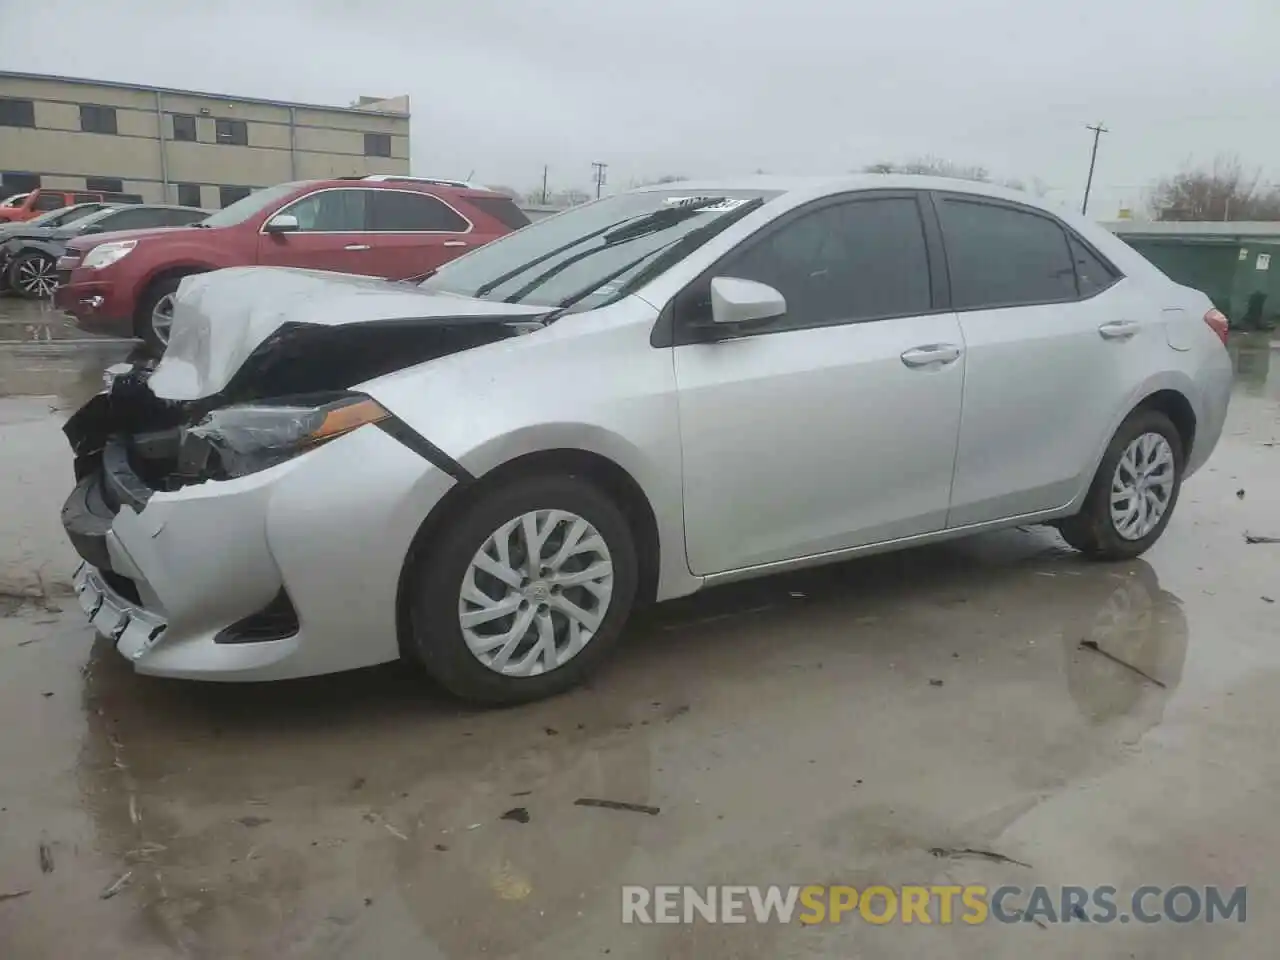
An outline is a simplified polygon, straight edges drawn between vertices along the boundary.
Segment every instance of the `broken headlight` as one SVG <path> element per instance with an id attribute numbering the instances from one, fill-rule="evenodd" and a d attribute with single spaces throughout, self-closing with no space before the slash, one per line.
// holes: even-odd
<path id="1" fill-rule="evenodd" d="M 336 397 L 290 398 L 227 407 L 212 411 L 197 423 L 182 432 L 178 461 L 178 474 L 192 478 L 225 479 L 247 475 L 275 465 L 364 425 L 385 419 L 390 415 L 374 400 L 360 394 L 344 394 Z"/>

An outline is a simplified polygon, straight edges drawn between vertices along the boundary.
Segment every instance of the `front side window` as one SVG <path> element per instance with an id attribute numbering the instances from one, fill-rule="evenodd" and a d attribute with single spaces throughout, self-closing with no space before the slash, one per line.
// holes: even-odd
<path id="1" fill-rule="evenodd" d="M 301 199 L 278 212 L 297 217 L 299 232 L 365 232 L 369 196 L 373 191 L 355 189 L 341 190 L 323 190 Z"/>
<path id="2" fill-rule="evenodd" d="M 81 131 L 108 134 L 117 134 L 116 108 L 93 105 L 80 105 Z"/>
<path id="3" fill-rule="evenodd" d="M 1087 298 L 1107 288 L 1119 278 L 1117 272 L 1074 235 L 1070 233 L 1069 241 L 1076 270 L 1078 291 L 1080 297 Z"/>
<path id="4" fill-rule="evenodd" d="M 114 231 L 147 228 L 167 225 L 166 220 L 167 210 L 153 208 L 132 208 L 111 212 L 93 222 L 100 231 Z"/>
<path id="5" fill-rule="evenodd" d="M 42 192 L 37 195 L 31 209 L 39 211 L 49 211 L 59 209 L 67 205 L 65 195 L 60 192 Z"/>
<path id="6" fill-rule="evenodd" d="M 1002 205 L 949 198 L 941 199 L 939 211 L 950 276 L 953 306 L 957 310 L 985 309 L 1066 301 L 1077 299 L 1074 265 L 1065 232 L 1052 218 Z"/>
<path id="7" fill-rule="evenodd" d="M 467 220 L 438 198 L 423 194 L 394 190 L 372 191 L 370 229 L 379 232 L 467 232 L 471 225 Z"/>
<path id="8" fill-rule="evenodd" d="M 786 300 L 787 314 L 769 326 L 768 331 L 801 328 L 923 314 L 932 309 L 928 253 L 918 205 L 914 197 L 866 198 L 832 205 L 802 215 L 754 242 L 715 268 L 715 275 L 753 280 L 776 288 Z M 681 322 L 701 323 L 710 320 L 709 280 L 682 295 Z"/>
<path id="9" fill-rule="evenodd" d="M 253 191 L 244 187 L 220 187 L 219 191 L 221 210 L 211 215 L 201 222 L 204 226 L 213 227 L 233 226 L 244 222 L 270 207 L 281 202 L 304 186 L 306 181 L 285 183 Z M 238 196 L 228 201 L 232 191 L 245 191 Z"/>
<path id="10" fill-rule="evenodd" d="M 172 226 L 186 226 L 197 222 L 203 219 L 205 215 L 203 211 L 199 210 L 167 209 L 164 213 L 161 225 Z"/>

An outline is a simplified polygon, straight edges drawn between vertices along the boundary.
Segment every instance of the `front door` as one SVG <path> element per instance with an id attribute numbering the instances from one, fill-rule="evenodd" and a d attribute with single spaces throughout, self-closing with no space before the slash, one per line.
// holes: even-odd
<path id="1" fill-rule="evenodd" d="M 960 527 L 1063 507 L 1087 483 L 1099 451 L 1134 385 L 1141 382 L 1153 337 L 1165 342 L 1159 316 L 1114 269 L 1054 217 L 1019 206 L 970 196 L 942 195 L 936 198 L 951 278 L 952 298 L 966 342 L 967 363 L 960 437 L 948 527 Z"/>
<path id="2" fill-rule="evenodd" d="M 263 228 L 258 239 L 259 265 L 296 267 L 359 274 L 374 274 L 376 262 L 372 236 L 368 228 L 369 198 L 375 191 L 356 188 L 324 188 L 301 198 L 276 212 L 295 216 L 298 222 L 298 230 L 284 233 L 269 233 Z"/>
<path id="3" fill-rule="evenodd" d="M 827 203 L 789 216 L 752 238 L 676 299 L 674 364 L 679 394 L 687 554 L 692 573 L 705 575 L 936 531 L 945 526 L 957 440 L 965 358 L 956 315 L 934 310 L 927 247 L 917 198 L 913 194 L 873 195 Z M 742 277 L 771 285 L 787 298 L 787 314 L 762 329 L 713 342 L 694 342 L 690 327 L 708 319 L 710 275 Z"/>

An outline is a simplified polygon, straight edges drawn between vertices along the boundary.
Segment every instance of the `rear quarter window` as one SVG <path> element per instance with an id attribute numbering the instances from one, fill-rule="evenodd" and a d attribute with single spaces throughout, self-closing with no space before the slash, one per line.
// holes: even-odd
<path id="1" fill-rule="evenodd" d="M 531 220 L 518 206 L 512 198 L 498 196 L 496 197 L 468 197 L 468 202 L 481 212 L 497 220 L 509 229 L 516 230 L 530 224 Z"/>

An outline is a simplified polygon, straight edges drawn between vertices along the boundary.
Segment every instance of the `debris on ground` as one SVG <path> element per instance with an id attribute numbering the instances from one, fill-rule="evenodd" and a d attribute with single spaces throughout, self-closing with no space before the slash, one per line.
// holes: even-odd
<path id="1" fill-rule="evenodd" d="M 126 872 L 105 888 L 100 895 L 100 899 L 106 900 L 110 899 L 119 893 L 129 882 L 132 876 L 132 870 Z"/>
<path id="2" fill-rule="evenodd" d="M 1092 651 L 1133 672 L 1153 684 L 1161 688 L 1168 687 L 1165 683 L 1146 673 L 1137 667 L 1101 648 L 1097 642 L 1092 640 L 1084 640 L 1079 643 L 1080 648 Z"/>
<path id="3" fill-rule="evenodd" d="M 508 810 L 501 815 L 500 819 L 504 820 L 508 820 L 524 824 L 530 822 L 530 815 L 528 809 L 524 807 L 517 807 Z"/>
<path id="4" fill-rule="evenodd" d="M 43 839 L 38 843 L 38 859 L 40 867 L 42 873 L 49 874 L 53 872 L 55 868 L 51 845 Z"/>
<path id="5" fill-rule="evenodd" d="M 359 790 L 366 784 L 366 778 L 361 776 L 356 776 L 351 783 L 349 789 L 353 791 Z"/>
<path id="6" fill-rule="evenodd" d="M 545 730 L 546 735 L 551 736 L 555 736 L 559 734 L 559 732 L 557 729 L 550 727 L 546 727 Z"/>
<path id="7" fill-rule="evenodd" d="M 1276 537 L 1260 535 L 1253 535 L 1245 532 L 1244 537 L 1246 544 L 1280 543 L 1280 537 Z"/>
<path id="8" fill-rule="evenodd" d="M 1246 495 L 1245 489 L 1241 488 L 1236 493 L 1237 498 L 1243 500 Z"/>
<path id="9" fill-rule="evenodd" d="M 394 836 L 401 840 L 408 841 L 408 836 L 390 824 L 385 822 L 382 824 L 386 830 Z"/>
<path id="10" fill-rule="evenodd" d="M 440 843 L 434 844 L 434 850 L 442 852 L 446 852 L 450 849 L 446 844 Z"/>
<path id="11" fill-rule="evenodd" d="M 930 686 L 937 687 L 942 687 L 944 684 L 944 680 L 940 679 L 932 678 L 929 681 Z"/>
<path id="12" fill-rule="evenodd" d="M 1030 868 L 1030 864 L 1011 858 L 993 851 L 971 848 L 951 848 L 935 847 L 929 849 L 929 853 L 935 857 L 956 859 L 963 858 L 978 858 L 987 860 L 991 862 L 1010 864 Z"/>
<path id="13" fill-rule="evenodd" d="M 655 816 L 660 813 L 660 808 L 642 804 L 594 798 L 579 798 L 573 803 L 578 806 L 597 807 L 607 809 L 636 812 Z"/>
<path id="14" fill-rule="evenodd" d="M 1268 603 L 1275 603 L 1275 599 L 1265 595 L 1260 598 L 1264 601 Z"/>
<path id="15" fill-rule="evenodd" d="M 524 790 L 511 793 L 511 797 L 520 797 L 527 796 L 532 794 L 532 790 Z"/>
<path id="16" fill-rule="evenodd" d="M 237 819 L 236 821 L 247 828 L 255 828 L 271 822 L 269 818 L 254 816 L 246 816 Z"/>
<path id="17" fill-rule="evenodd" d="M 5 893 L 0 893 L 0 901 L 20 898 L 25 896 L 32 892 L 28 889 L 18 891 Z"/>

